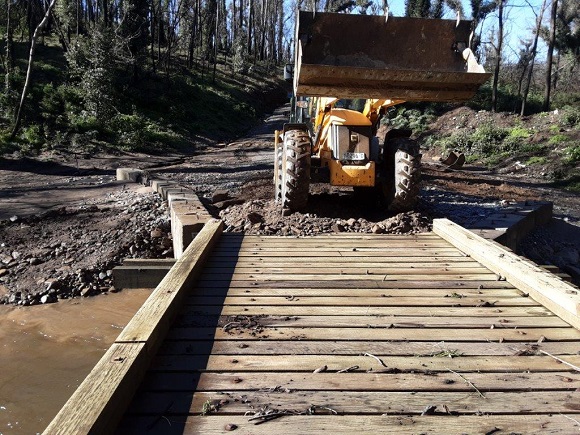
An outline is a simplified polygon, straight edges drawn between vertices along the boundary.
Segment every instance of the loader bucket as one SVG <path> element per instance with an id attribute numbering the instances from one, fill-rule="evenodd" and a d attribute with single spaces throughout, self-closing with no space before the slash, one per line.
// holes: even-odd
<path id="1" fill-rule="evenodd" d="M 296 95 L 315 96 L 332 96 L 340 98 L 386 98 L 410 101 L 464 101 L 472 97 L 480 86 L 489 76 L 477 62 L 468 47 L 471 28 L 471 21 L 375 16 L 312 12 L 300 11 L 297 18 L 294 85 Z"/>

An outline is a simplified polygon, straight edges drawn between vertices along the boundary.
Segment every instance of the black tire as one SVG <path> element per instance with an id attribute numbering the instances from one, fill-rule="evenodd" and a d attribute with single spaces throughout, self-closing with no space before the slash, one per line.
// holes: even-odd
<path id="1" fill-rule="evenodd" d="M 416 205 L 419 197 L 421 176 L 421 155 L 419 146 L 417 142 L 408 138 L 396 138 L 388 141 L 388 146 L 391 151 L 390 153 L 393 157 L 393 183 L 391 200 L 388 209 L 394 212 L 400 212 L 412 210 Z"/>
<path id="2" fill-rule="evenodd" d="M 281 200 L 284 208 L 294 211 L 298 211 L 304 209 L 307 205 L 310 181 L 311 153 L 311 140 L 308 132 L 301 130 L 289 130 L 284 135 L 281 169 Z"/>

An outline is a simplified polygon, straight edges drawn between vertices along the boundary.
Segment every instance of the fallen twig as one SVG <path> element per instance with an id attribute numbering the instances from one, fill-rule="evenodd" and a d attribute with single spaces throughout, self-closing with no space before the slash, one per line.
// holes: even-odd
<path id="1" fill-rule="evenodd" d="M 337 373 L 345 373 L 353 371 L 359 369 L 359 366 L 357 365 L 355 365 L 350 367 L 337 371 Z"/>
<path id="2" fill-rule="evenodd" d="M 580 426 L 580 421 L 577 420 L 571 417 L 561 413 L 558 413 L 562 416 L 574 422 Z M 580 432 L 580 427 L 579 430 Z"/>
<path id="3" fill-rule="evenodd" d="M 371 357 L 375 359 L 384 367 L 388 367 L 380 358 L 372 354 L 368 353 L 364 353 L 363 357 L 364 356 L 366 356 Z"/>
<path id="4" fill-rule="evenodd" d="M 564 360 L 549 353 L 545 351 L 540 349 L 539 352 L 551 357 L 556 360 L 572 368 L 576 371 L 580 372 L 580 367 L 574 365 Z"/>
<path id="5" fill-rule="evenodd" d="M 474 389 L 482 398 L 487 399 L 475 385 L 462 375 L 459 373 L 447 368 L 447 370 L 459 376 L 460 377 Z"/>

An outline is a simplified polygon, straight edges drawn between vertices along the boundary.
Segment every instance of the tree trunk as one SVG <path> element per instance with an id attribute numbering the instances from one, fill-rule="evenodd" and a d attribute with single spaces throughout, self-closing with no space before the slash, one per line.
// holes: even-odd
<path id="1" fill-rule="evenodd" d="M 504 34 L 503 29 L 503 16 L 504 0 L 499 0 L 498 7 L 498 39 L 496 53 L 496 59 L 494 69 L 493 81 L 492 88 L 492 106 L 491 108 L 493 112 L 497 112 L 497 91 L 499 78 L 499 74 L 501 65 L 501 60 L 503 41 Z"/>
<path id="2" fill-rule="evenodd" d="M 532 77 L 535 60 L 537 49 L 537 45 L 542 22 L 543 16 L 544 11 L 546 6 L 546 0 L 543 0 L 542 6 L 540 12 L 537 17 L 536 27 L 535 32 L 534 40 L 531 52 L 532 56 L 529 67 L 527 81 L 522 100 L 521 110 L 520 111 L 520 116 L 524 116 L 525 112 L 525 106 L 526 104 Z"/>
<path id="3" fill-rule="evenodd" d="M 10 140 L 14 139 L 19 129 L 21 123 L 22 111 L 24 104 L 31 82 L 32 68 L 37 39 L 40 33 L 48 21 L 51 12 L 55 5 L 56 0 L 52 0 L 49 5 L 43 18 L 36 28 L 32 36 L 30 47 L 29 57 L 26 77 L 22 92 L 22 93 L 15 120 L 15 124 L 10 136 Z"/>
<path id="4" fill-rule="evenodd" d="M 6 36 L 5 39 L 6 45 L 5 50 L 5 94 L 7 98 L 10 93 L 11 83 L 11 76 L 14 66 L 13 47 L 11 17 L 11 0 L 6 0 L 7 8 Z"/>
<path id="5" fill-rule="evenodd" d="M 556 24 L 557 10 L 558 0 L 552 0 L 552 5 L 550 19 L 550 31 L 546 64 L 545 89 L 543 105 L 543 111 L 548 111 L 550 108 L 550 97 L 552 81 L 551 72 L 552 74 L 553 53 L 555 44 L 556 30 Z"/>

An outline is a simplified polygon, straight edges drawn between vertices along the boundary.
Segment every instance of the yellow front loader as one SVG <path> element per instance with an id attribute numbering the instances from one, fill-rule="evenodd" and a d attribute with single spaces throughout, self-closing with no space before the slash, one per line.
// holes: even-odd
<path id="1" fill-rule="evenodd" d="M 377 198 L 392 211 L 404 211 L 414 207 L 419 193 L 420 157 L 419 145 L 409 138 L 411 131 L 390 130 L 381 140 L 376 135 L 379 123 L 387 108 L 406 101 L 463 101 L 472 97 L 480 86 L 489 76 L 477 62 L 469 48 L 470 21 L 338 14 L 300 11 L 297 18 L 295 38 L 295 60 L 292 68 L 287 65 L 286 75 L 292 76 L 294 92 L 290 120 L 281 131 L 275 131 L 275 153 L 274 174 L 275 196 L 285 209 L 300 210 L 307 205 L 310 182 L 327 182 L 334 186 L 352 186 L 357 191 Z"/>

